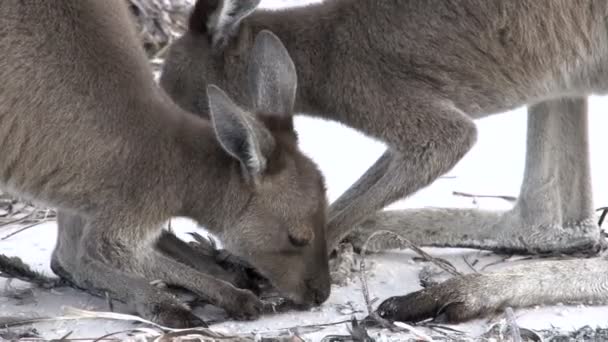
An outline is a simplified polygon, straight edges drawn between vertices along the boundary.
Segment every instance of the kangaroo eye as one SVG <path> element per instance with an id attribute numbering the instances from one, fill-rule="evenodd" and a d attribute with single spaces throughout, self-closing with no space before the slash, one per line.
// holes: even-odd
<path id="1" fill-rule="evenodd" d="M 289 240 L 292 245 L 296 247 L 303 247 L 307 245 L 309 245 L 308 244 L 310 240 L 305 238 L 299 238 L 289 234 Z"/>

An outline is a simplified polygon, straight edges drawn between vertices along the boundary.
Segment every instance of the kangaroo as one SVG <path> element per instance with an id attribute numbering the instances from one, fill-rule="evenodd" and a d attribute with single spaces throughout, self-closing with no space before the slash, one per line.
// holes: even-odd
<path id="1" fill-rule="evenodd" d="M 280 41 L 270 32 L 261 32 L 255 40 L 247 71 L 248 77 L 240 91 L 251 93 L 248 110 L 243 109 L 214 84 L 201 88 L 210 119 L 202 119 L 178 107 L 155 82 L 123 0 L 70 0 L 55 2 L 8 0 L 0 2 L 0 79 L 4 80 L 0 90 L 0 187 L 59 208 L 59 235 L 52 262 L 53 269 L 79 287 L 109 293 L 112 298 L 129 303 L 142 317 L 166 326 L 187 328 L 205 323 L 174 297 L 149 283 L 154 279 L 186 289 L 240 319 L 258 318 L 263 303 L 251 292 L 179 261 L 157 245 L 163 223 L 173 216 L 189 216 L 221 238 L 226 249 L 249 262 L 287 298 L 302 305 L 320 304 L 328 297 L 330 288 L 325 232 L 326 200 L 322 176 L 313 162 L 299 151 L 292 117 L 297 81 L 294 65 Z"/>
<path id="2" fill-rule="evenodd" d="M 466 247 L 515 252 L 597 252 L 601 232 L 594 219 L 588 151 L 586 96 L 608 92 L 608 2 L 601 0 L 330 0 L 320 3 L 277 10 L 255 10 L 260 0 L 198 0 L 192 11 L 187 32 L 170 47 L 159 83 L 181 107 L 204 116 L 209 105 L 196 96 L 197 90 L 209 83 L 219 83 L 235 97 L 256 32 L 269 29 L 282 40 L 298 69 L 299 82 L 294 111 L 325 119 L 337 121 L 384 142 L 388 149 L 348 190 L 329 206 L 327 230 L 329 252 L 345 238 L 359 247 L 372 232 L 383 229 L 400 232 L 419 245 Z M 448 321 L 456 322 L 487 314 L 508 305 L 518 306 L 576 300 L 607 300 L 606 259 L 544 262 L 499 273 L 470 276 L 403 297 L 389 298 L 376 309 L 381 316 L 395 320 L 416 321 L 444 313 Z M 529 112 L 525 175 L 518 201 L 510 211 L 502 212 L 446 208 L 385 211 L 381 209 L 424 188 L 455 165 L 477 141 L 474 120 L 526 105 Z M 397 247 L 394 241 L 383 239 L 374 248 Z M 591 278 L 596 286 L 586 287 Z"/>

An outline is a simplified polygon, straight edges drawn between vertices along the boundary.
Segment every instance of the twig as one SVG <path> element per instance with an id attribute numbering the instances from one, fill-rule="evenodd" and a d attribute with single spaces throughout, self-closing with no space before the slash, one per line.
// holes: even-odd
<path id="1" fill-rule="evenodd" d="M 458 335 L 465 335 L 467 334 L 463 331 L 453 328 L 440 324 L 435 323 L 431 321 L 430 321 L 419 324 L 420 325 L 437 331 L 441 330 L 445 330 Z"/>
<path id="2" fill-rule="evenodd" d="M 323 338 L 320 342 L 341 342 L 339 341 L 348 342 L 375 342 L 368 334 L 364 326 L 359 323 L 355 317 L 351 317 L 351 324 L 352 328 L 348 327 L 349 335 L 328 335 Z"/>
<path id="3" fill-rule="evenodd" d="M 598 211 L 602 211 L 602 212 L 598 221 L 598 225 L 601 229 L 601 227 L 608 213 L 608 207 L 601 207 L 595 210 Z"/>
<path id="4" fill-rule="evenodd" d="M 509 202 L 515 202 L 517 201 L 517 197 L 505 195 L 479 195 L 462 192 L 457 191 L 453 191 L 453 195 L 456 196 L 472 198 L 495 198 L 502 199 Z"/>
<path id="5" fill-rule="evenodd" d="M 22 207 L 15 211 L 14 207 L 15 207 L 13 200 L 9 199 L 2 199 L 1 194 L 0 196 L 0 211 L 5 211 L 4 213 L 0 214 L 0 218 L 5 219 L 11 217 L 13 217 L 19 214 L 23 211 L 23 207 Z"/>
<path id="6" fill-rule="evenodd" d="M 167 52 L 169 47 L 172 45 L 172 40 L 174 40 L 170 37 L 169 36 L 169 40 L 166 45 L 159 49 L 154 55 L 152 59 L 152 60 L 157 59 L 163 59 L 163 58 Z"/>
<path id="7" fill-rule="evenodd" d="M 350 323 L 351 319 L 346 320 L 342 320 L 333 322 L 325 323 L 313 324 L 293 326 L 289 327 L 281 328 L 273 330 L 269 330 L 262 332 L 258 331 L 257 333 L 262 335 L 278 335 L 287 333 L 291 333 L 297 330 L 301 332 L 302 330 L 311 329 L 315 329 L 314 331 L 322 330 L 321 328 L 332 326 L 340 325 L 346 323 Z"/>
<path id="8" fill-rule="evenodd" d="M 394 322 L 393 324 L 397 327 L 402 331 L 406 331 L 411 333 L 417 336 L 417 338 L 424 341 L 428 341 L 432 342 L 433 341 L 432 337 L 431 337 L 415 328 L 414 327 L 403 322 Z"/>
<path id="9" fill-rule="evenodd" d="M 326 327 L 338 325 L 351 322 L 351 318 L 347 320 L 342 320 L 334 322 L 317 324 L 312 324 L 306 325 L 296 326 L 274 330 L 266 331 L 265 333 L 273 332 L 277 333 L 284 332 L 292 331 L 295 329 L 305 328 Z"/>
<path id="10" fill-rule="evenodd" d="M 466 265 L 475 273 L 479 273 L 476 269 L 468 260 L 465 255 L 462 255 L 462 258 Z"/>
<path id="11" fill-rule="evenodd" d="M 41 220 L 25 226 L 1 238 L 0 240 L 5 240 L 22 232 L 26 230 L 46 222 L 53 221 L 53 219 L 43 219 Z"/>
<path id="12" fill-rule="evenodd" d="M 231 336 L 218 333 L 207 328 L 189 329 L 175 329 L 160 325 L 136 316 L 131 315 L 107 312 L 97 312 L 78 309 L 70 307 L 67 307 L 63 309 L 69 315 L 60 317 L 31 319 L 19 321 L 9 322 L 2 326 L 6 328 L 14 326 L 43 322 L 47 322 L 67 320 L 76 320 L 89 318 L 92 319 L 105 319 L 118 320 L 135 321 L 149 325 L 157 329 L 159 332 L 159 336 L 163 336 L 160 333 L 165 334 L 173 332 L 177 333 L 186 332 L 193 334 L 195 333 L 201 336 L 210 337 L 218 341 L 232 338 L 236 339 L 239 336 Z M 142 331 L 150 333 L 151 329 L 139 328 L 128 331 Z M 111 336 L 116 334 L 116 333 L 105 336 Z"/>
<path id="13" fill-rule="evenodd" d="M 418 254 L 419 254 L 422 259 L 431 262 L 446 272 L 454 276 L 462 276 L 463 274 L 456 269 L 451 263 L 444 259 L 440 258 L 434 257 L 424 251 L 419 247 L 401 235 L 392 231 L 386 230 L 379 230 L 370 235 L 366 241 L 366 244 L 373 238 L 377 236 L 386 234 L 395 236 L 396 238 L 400 240 L 401 244 L 406 246 L 411 249 Z"/>
<path id="14" fill-rule="evenodd" d="M 498 260 L 487 264 L 482 267 L 481 270 L 482 272 L 486 270 L 489 267 L 497 265 L 505 262 L 512 257 L 513 257 L 513 254 L 509 254 L 511 255 L 506 255 L 506 256 Z"/>
<path id="15" fill-rule="evenodd" d="M 67 320 L 76 320 L 82 317 L 59 316 L 61 317 L 50 317 L 30 318 L 26 318 L 0 317 L 0 326 L 5 329 L 15 327 L 37 323 L 46 322 L 53 322 Z"/>
<path id="16" fill-rule="evenodd" d="M 363 245 L 361 252 L 360 271 L 359 277 L 361 282 L 363 295 L 367 310 L 368 315 L 376 321 L 381 326 L 385 328 L 392 329 L 392 324 L 380 316 L 374 311 L 372 307 L 372 303 L 369 297 L 369 288 L 367 283 L 366 270 L 366 261 L 365 257 L 367 250 L 368 245 L 373 238 L 380 235 L 384 231 L 377 231 L 370 235 L 367 239 Z"/>
<path id="17" fill-rule="evenodd" d="M 36 210 L 32 210 L 31 212 L 20 218 L 4 222 L 0 223 L 0 227 L 8 226 L 11 225 L 16 224 L 20 222 L 24 221 L 28 219 L 36 213 Z"/>
<path id="18" fill-rule="evenodd" d="M 112 298 L 110 296 L 109 292 L 105 291 L 104 293 L 106 302 L 108 306 L 108 308 L 110 312 L 114 312 L 114 307 Z"/>
<path id="19" fill-rule="evenodd" d="M 93 340 L 93 342 L 96 342 L 108 340 L 121 340 L 119 339 L 109 339 L 110 337 L 122 334 L 137 333 L 143 331 L 140 329 L 127 329 L 129 330 L 124 330 L 111 333 L 104 335 Z"/>
<path id="20" fill-rule="evenodd" d="M 509 328 L 509 330 L 512 340 L 512 342 L 522 342 L 522 339 L 520 329 L 518 325 L 517 324 L 515 316 L 512 308 L 508 306 L 505 310 L 507 324 Z"/>
<path id="21" fill-rule="evenodd" d="M 72 335 L 73 333 L 73 331 L 69 331 L 68 333 L 63 335 L 58 341 L 66 341 L 68 337 Z"/>
<path id="22" fill-rule="evenodd" d="M 368 245 L 374 238 L 383 234 L 391 234 L 396 236 L 397 238 L 402 239 L 410 246 L 414 246 L 410 241 L 393 232 L 385 230 L 381 230 L 375 232 L 369 236 L 363 245 L 361 252 L 360 271 L 359 275 L 362 286 L 362 291 L 368 312 L 369 317 L 375 320 L 382 327 L 392 330 L 394 326 L 402 329 L 415 335 L 419 338 L 425 341 L 433 341 L 430 337 L 411 326 L 401 322 L 390 323 L 389 321 L 379 316 L 377 312 L 372 307 L 372 302 L 369 296 L 369 288 L 367 282 L 365 263 L 365 254 L 366 254 Z"/>

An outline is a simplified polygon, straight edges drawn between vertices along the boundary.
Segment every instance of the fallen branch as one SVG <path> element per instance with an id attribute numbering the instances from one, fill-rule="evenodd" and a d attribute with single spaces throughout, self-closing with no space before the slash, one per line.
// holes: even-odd
<path id="1" fill-rule="evenodd" d="M 374 238 L 386 234 L 390 234 L 395 236 L 410 246 L 416 248 L 415 250 L 422 252 L 424 256 L 428 256 L 431 260 L 435 259 L 433 258 L 409 241 L 398 234 L 387 230 L 381 230 L 375 232 L 369 236 L 363 245 L 361 252 L 360 271 L 360 278 L 362 286 L 362 291 L 368 312 L 368 316 L 378 323 L 382 327 L 394 331 L 396 326 L 400 331 L 405 331 L 414 335 L 418 338 L 424 341 L 432 341 L 432 338 L 412 326 L 399 322 L 392 323 L 385 319 L 379 316 L 377 312 L 372 307 L 373 302 L 370 298 L 369 293 L 369 288 L 367 282 L 365 263 L 365 257 L 368 245 Z M 460 274 L 452 265 L 445 261 L 449 265 L 452 267 L 452 271 Z M 438 267 L 444 268 L 446 264 L 438 263 Z"/>
<path id="2" fill-rule="evenodd" d="M 505 310 L 506 319 L 509 330 L 507 331 L 509 332 L 511 336 L 512 342 L 522 342 L 522 339 L 520 329 L 516 321 L 515 315 L 512 308 L 508 306 Z"/>
<path id="3" fill-rule="evenodd" d="M 608 207 L 601 207 L 595 210 L 597 211 L 601 211 L 601 213 L 600 217 L 598 221 L 598 225 L 601 229 L 601 227 L 608 213 Z"/>
<path id="4" fill-rule="evenodd" d="M 31 212 L 22 217 L 14 219 L 9 220 L 4 222 L 0 222 L 0 227 L 3 227 L 12 225 L 17 224 L 23 222 L 27 220 L 31 217 L 36 213 L 36 210 L 32 210 Z"/>
<path id="5" fill-rule="evenodd" d="M 396 237 L 399 241 L 402 246 L 404 245 L 411 249 L 421 257 L 425 261 L 431 262 L 443 270 L 450 274 L 454 276 L 462 276 L 463 274 L 456 269 L 450 262 L 444 259 L 440 258 L 434 257 L 424 251 L 419 247 L 406 238 L 399 234 L 395 232 L 387 230 L 379 230 L 370 235 L 365 242 L 364 247 L 371 241 L 371 239 L 381 235 L 392 235 Z"/>
<path id="6" fill-rule="evenodd" d="M 13 232 L 8 234 L 0 239 L 1 240 L 3 241 L 24 231 L 31 228 L 46 222 L 54 221 L 54 219 L 43 219 L 41 220 L 25 226 Z"/>
<path id="7" fill-rule="evenodd" d="M 517 201 L 517 197 L 505 195 L 479 195 L 462 192 L 457 191 L 453 191 L 453 195 L 455 196 L 466 197 L 475 199 L 476 198 L 495 198 L 504 200 L 510 202 L 515 202 Z"/>
<path id="8" fill-rule="evenodd" d="M 475 273 L 479 273 L 476 268 L 475 268 L 473 264 L 472 265 L 466 257 L 466 255 L 463 255 L 462 258 L 466 265 Z"/>

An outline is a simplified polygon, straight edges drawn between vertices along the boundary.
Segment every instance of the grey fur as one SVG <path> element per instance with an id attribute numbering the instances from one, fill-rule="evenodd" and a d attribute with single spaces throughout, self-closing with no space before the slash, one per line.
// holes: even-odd
<path id="1" fill-rule="evenodd" d="M 266 277 L 287 297 L 298 303 L 309 304 L 324 302 L 329 293 L 329 276 L 324 228 L 326 202 L 322 177 L 313 162 L 298 151 L 291 113 L 248 113 L 217 92 L 210 91 L 209 100 L 219 104 L 213 120 L 222 122 L 222 134 L 216 135 L 211 123 L 182 110 L 157 86 L 122 0 L 67 0 L 58 2 L 5 0 L 0 3 L 0 80 L 0 187 L 59 208 L 59 236 L 52 260 L 52 269 L 79 287 L 109 292 L 113 298 L 127 302 L 143 317 L 168 326 L 184 327 L 204 324 L 174 297 L 150 284 L 153 279 L 188 289 L 207 301 L 223 308 L 237 318 L 256 318 L 263 304 L 253 293 L 230 284 L 234 276 L 220 269 L 188 266 L 190 252 L 185 248 L 179 257 L 171 257 L 171 240 L 156 247 L 163 223 L 173 216 L 191 217 L 221 238 L 226 248 L 246 260 Z M 270 89 L 286 81 L 297 82 L 296 77 L 284 69 L 262 80 Z M 266 162 L 253 169 L 238 159 L 244 155 Z M 240 142 L 236 151 L 222 148 L 228 145 L 224 139 Z M 293 64 L 283 53 L 284 60 L 274 60 L 276 64 Z M 276 263 L 276 259 L 289 261 L 288 269 Z M 196 91 L 201 99 L 205 97 L 206 87 Z M 294 228 L 299 245 L 292 243 Z M 264 92 L 279 96 L 284 93 Z"/>
<path id="2" fill-rule="evenodd" d="M 181 106 L 203 115 L 207 105 L 196 97 L 196 89 L 210 82 L 222 83 L 230 95 L 237 96 L 242 71 L 255 34 L 269 29 L 283 41 L 297 68 L 299 81 L 295 110 L 322 118 L 338 121 L 386 143 L 388 147 L 383 156 L 329 208 L 328 243 L 331 251 L 342 238 L 360 242 L 376 229 L 389 229 L 408 234 L 415 242 L 426 245 L 459 246 L 527 252 L 590 250 L 593 254 L 600 238 L 599 229 L 593 219 L 588 150 L 586 96 L 608 92 L 608 1 L 597 0 L 327 0 L 319 4 L 273 11 L 259 10 L 241 21 L 238 35 L 226 37 L 232 41 L 220 50 L 209 45 L 207 32 L 196 22 L 209 22 L 206 14 L 213 11 L 213 2 L 199 0 L 193 13 L 190 31 L 172 44 L 160 83 Z M 488 212 L 452 209 L 414 210 L 381 212 L 384 207 L 421 189 L 452 168 L 476 141 L 475 119 L 509 110 L 529 104 L 528 142 L 525 175 L 517 205 L 508 212 Z M 546 286 L 557 287 L 566 282 L 580 284 L 586 280 L 568 272 L 565 263 L 559 277 L 569 273 L 569 278 L 556 278 Z M 500 277 L 481 277 L 489 289 L 508 285 Z M 536 298 L 538 304 L 559 301 L 560 295 L 550 296 Z M 524 293 L 527 286 L 536 286 L 533 272 L 529 272 L 530 281 L 518 283 Z M 449 316 L 452 320 L 469 319 L 478 311 Z M 506 297 L 506 306 L 531 302 Z M 600 266 L 592 272 L 608 271 L 608 265 L 594 260 Z M 597 295 L 608 296 L 600 286 Z M 468 284 L 458 283 L 466 293 Z M 380 250 L 391 243 L 377 245 Z M 557 260 L 553 267 L 561 268 Z"/>

